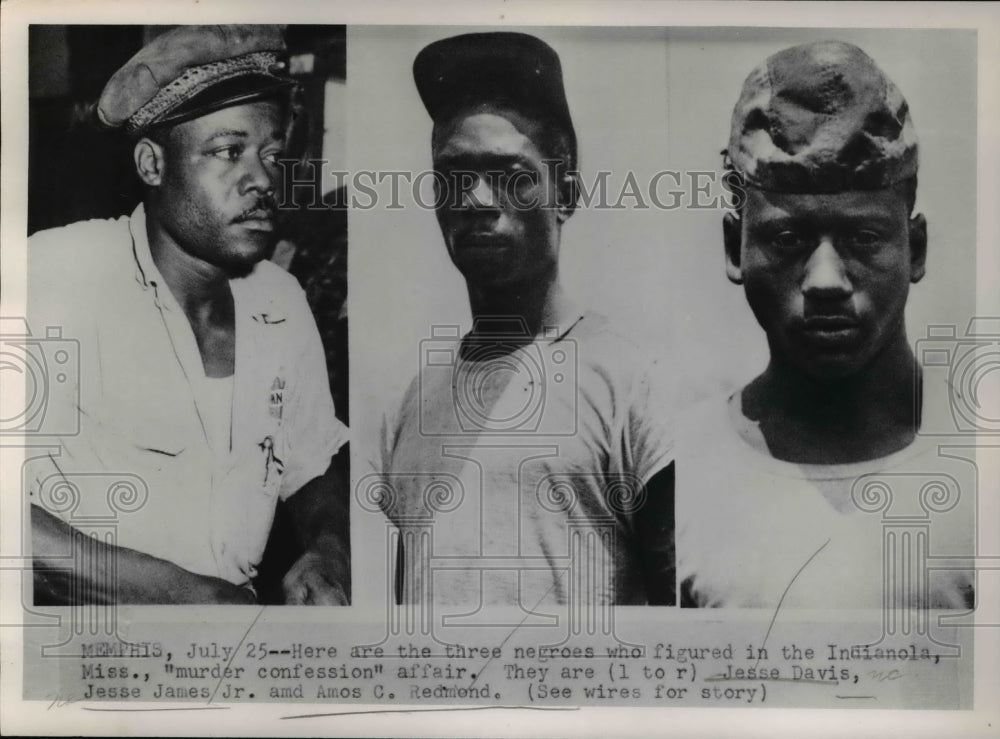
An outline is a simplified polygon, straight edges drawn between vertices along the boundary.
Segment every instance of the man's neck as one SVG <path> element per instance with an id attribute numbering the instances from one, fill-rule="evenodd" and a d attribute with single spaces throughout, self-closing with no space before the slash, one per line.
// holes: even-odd
<path id="1" fill-rule="evenodd" d="M 180 247 L 163 226 L 155 218 L 147 217 L 147 236 L 153 261 L 173 295 L 194 327 L 219 317 L 221 307 L 232 302 L 228 276 L 223 270 L 195 257 Z"/>
<path id="2" fill-rule="evenodd" d="M 179 246 L 155 219 L 147 219 L 147 234 L 152 258 L 173 296 L 182 308 L 192 329 L 201 357 L 203 369 L 207 377 L 229 377 L 235 372 L 235 305 L 228 278 L 224 271 L 193 256 Z"/>
<path id="3" fill-rule="evenodd" d="M 553 275 L 551 279 L 539 283 L 507 285 L 497 288 L 479 288 L 469 285 L 470 306 L 474 322 L 501 317 L 515 319 L 510 325 L 512 333 L 519 333 L 529 339 L 541 335 L 545 328 L 555 326 L 564 331 L 579 317 L 575 305 L 562 288 L 557 275 Z"/>
<path id="4" fill-rule="evenodd" d="M 744 388 L 742 395 L 742 412 L 747 418 L 757 422 L 770 452 L 775 458 L 790 462 L 820 464 L 852 463 L 885 456 L 908 446 L 913 440 L 919 424 L 920 404 L 914 389 L 917 369 L 904 330 L 861 371 L 852 377 L 832 380 L 817 380 L 807 376 L 789 364 L 773 358 L 765 372 Z"/>

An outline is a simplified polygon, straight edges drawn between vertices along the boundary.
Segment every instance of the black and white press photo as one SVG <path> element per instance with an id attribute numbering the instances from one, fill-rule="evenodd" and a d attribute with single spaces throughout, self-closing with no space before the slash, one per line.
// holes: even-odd
<path id="1" fill-rule="evenodd" d="M 999 421 L 1000 239 L 1000 12 L 986 4 L 484 2 L 81 3 L 2 2 L 0 249 L 0 654 L 1 732 L 67 734 L 648 736 L 886 734 L 937 737 L 996 730 Z"/>
<path id="2" fill-rule="evenodd" d="M 670 44 L 671 98 L 683 113 L 671 115 L 672 156 L 679 165 L 711 168 L 734 183 L 728 209 L 686 213 L 674 221 L 674 254 L 685 279 L 677 283 L 678 348 L 684 359 L 678 427 L 678 575 L 682 607 L 867 609 L 905 616 L 916 608 L 972 609 L 978 488 L 975 455 L 941 446 L 968 434 L 955 424 L 950 407 L 977 402 L 953 375 L 949 380 L 948 342 L 959 346 L 975 315 L 975 38 L 959 31 L 885 32 L 828 29 L 814 32 L 771 31 L 733 32 L 712 39 L 695 32 L 678 32 Z M 725 48 L 726 64 L 706 64 Z"/>
<path id="3" fill-rule="evenodd" d="M 24 464 L 24 487 L 30 510 L 35 603 L 238 604 L 270 603 L 348 605 L 351 593 L 347 455 L 346 212 L 315 178 L 312 194 L 285 190 L 286 170 L 300 178 L 296 163 L 343 151 L 342 113 L 326 111 L 343 104 L 345 28 L 334 26 L 49 26 L 31 25 L 28 323 L 45 337 L 38 342 L 54 369 L 38 429 L 56 448 L 39 448 Z"/>
<path id="4" fill-rule="evenodd" d="M 387 569 L 402 604 L 435 604 L 435 621 L 461 612 L 470 624 L 485 617 L 476 608 L 519 608 L 534 623 L 553 621 L 573 605 L 674 605 L 672 540 L 673 446 L 669 373 L 664 357 L 670 335 L 669 298 L 659 267 L 659 213 L 649 202 L 650 166 L 664 159 L 665 75 L 663 38 L 640 31 L 596 35 L 586 29 L 376 29 L 358 29 L 349 50 L 349 68 L 357 71 L 366 131 L 352 147 L 355 174 L 379 172 L 378 202 L 360 201 L 351 212 L 357 271 L 357 314 L 366 326 L 366 344 L 355 351 L 366 393 L 378 397 L 380 412 L 360 420 L 359 437 L 378 444 L 372 471 L 355 488 L 364 521 L 378 540 L 399 532 Z M 618 59 L 628 58 L 637 66 L 627 89 L 619 85 Z"/>

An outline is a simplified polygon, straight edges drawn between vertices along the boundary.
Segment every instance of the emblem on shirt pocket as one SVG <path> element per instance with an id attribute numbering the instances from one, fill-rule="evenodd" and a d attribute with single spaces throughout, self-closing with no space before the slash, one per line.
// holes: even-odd
<path id="1" fill-rule="evenodd" d="M 274 379 L 270 388 L 268 404 L 270 415 L 278 420 L 282 419 L 284 399 L 284 394 L 287 380 L 277 375 Z"/>

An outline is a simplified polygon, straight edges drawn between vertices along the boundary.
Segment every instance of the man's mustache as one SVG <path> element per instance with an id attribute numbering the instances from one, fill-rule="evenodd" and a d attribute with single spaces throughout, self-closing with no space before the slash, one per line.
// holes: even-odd
<path id="1" fill-rule="evenodd" d="M 266 197 L 259 198 L 255 204 L 233 219 L 233 222 L 240 222 L 252 220 L 274 220 L 277 213 L 277 207 L 275 201 L 272 197 Z"/>

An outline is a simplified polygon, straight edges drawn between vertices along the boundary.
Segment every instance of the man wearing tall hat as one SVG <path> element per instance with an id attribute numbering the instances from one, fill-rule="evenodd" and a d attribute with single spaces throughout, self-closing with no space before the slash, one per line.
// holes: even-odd
<path id="1" fill-rule="evenodd" d="M 448 255 L 466 282 L 473 322 L 467 335 L 433 330 L 424 345 L 424 360 L 385 439 L 383 508 L 401 532 L 399 596 L 406 603 L 436 603 L 475 617 L 476 606 L 515 606 L 535 618 L 551 604 L 639 604 L 672 602 L 672 442 L 665 388 L 656 382 L 653 361 L 627 335 L 565 293 L 559 279 L 560 237 L 576 206 L 577 144 L 556 51 L 537 38 L 515 32 L 460 35 L 433 43 L 418 53 L 413 68 L 416 86 L 433 122 L 431 153 L 438 188 L 436 213 Z"/>
<path id="2" fill-rule="evenodd" d="M 283 64 L 284 42 L 280 28 L 269 26 L 184 26 L 159 35 L 110 78 L 95 110 L 101 122 L 132 138 L 135 170 L 144 188 L 143 201 L 129 217 L 81 222 L 33 235 L 29 245 L 29 321 L 36 326 L 56 326 L 79 344 L 79 434 L 57 437 L 58 447 L 27 461 L 24 480 L 30 500 L 36 599 L 64 602 L 197 603 L 254 603 L 253 584 L 279 499 L 286 500 L 305 551 L 282 581 L 287 603 L 346 604 L 349 581 L 346 514 L 327 468 L 347 437 L 347 429 L 335 418 L 321 343 L 305 298 L 295 279 L 267 260 L 275 245 L 275 201 L 294 85 Z M 99 516 L 113 524 L 100 541 L 79 534 Z"/>
<path id="3" fill-rule="evenodd" d="M 916 131 L 904 96 L 868 55 L 853 45 L 831 41 L 793 47 L 772 55 L 748 75 L 734 111 L 725 164 L 743 185 L 736 207 L 723 217 L 726 275 L 740 286 L 767 339 L 771 359 L 763 372 L 731 396 L 702 405 L 680 419 L 677 547 L 682 606 L 851 608 L 968 607 L 974 598 L 971 571 L 927 568 L 927 557 L 970 557 L 973 553 L 975 484 L 968 484 L 968 464 L 938 454 L 937 444 L 918 432 L 929 421 L 925 399 L 947 389 L 925 386 L 906 335 L 904 312 L 910 287 L 924 277 L 928 235 L 924 216 L 915 211 L 918 166 Z"/>

